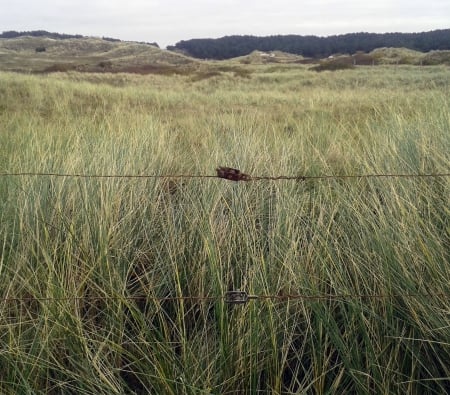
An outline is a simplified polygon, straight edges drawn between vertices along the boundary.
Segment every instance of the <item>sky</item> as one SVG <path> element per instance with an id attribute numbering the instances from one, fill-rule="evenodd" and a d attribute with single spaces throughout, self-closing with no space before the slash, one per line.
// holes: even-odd
<path id="1" fill-rule="evenodd" d="M 52 32 L 90 36 L 118 38 L 122 40 L 156 42 L 163 48 L 179 41 L 195 38 L 214 38 L 235 34 L 242 35 L 246 34 L 261 36 L 283 34 L 313 35 L 322 36 L 359 32 L 417 32 L 450 28 L 450 0 L 372 0 L 371 3 L 361 0 L 177 0 L 0 0 L 0 32 L 12 30 L 20 31 L 45 30 Z"/>

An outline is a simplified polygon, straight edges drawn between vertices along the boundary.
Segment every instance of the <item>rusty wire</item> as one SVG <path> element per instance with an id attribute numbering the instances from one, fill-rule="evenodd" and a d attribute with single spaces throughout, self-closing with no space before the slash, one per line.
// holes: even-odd
<path id="1" fill-rule="evenodd" d="M 4 303 L 21 302 L 53 302 L 76 301 L 83 301 L 87 300 L 94 301 L 106 301 L 113 300 L 120 301 L 129 300 L 133 301 L 150 300 L 162 302 L 167 301 L 175 302 L 180 301 L 214 302 L 222 300 L 226 301 L 227 295 L 217 296 L 176 296 L 160 297 L 148 296 L 78 296 L 56 297 L 12 297 L 0 298 L 0 302 Z M 354 294 L 347 293 L 343 294 L 317 294 L 313 295 L 303 294 L 279 294 L 247 295 L 249 300 L 272 300 L 282 302 L 292 300 L 339 300 L 362 299 L 384 299 L 407 298 L 450 298 L 450 294 L 444 293 L 406 293 L 384 294 Z"/>
<path id="2" fill-rule="evenodd" d="M 289 180 L 303 181 L 310 180 L 344 179 L 381 178 L 437 178 L 450 177 L 450 173 L 413 174 L 393 174 L 364 174 L 342 175 L 325 175 L 309 176 L 305 175 L 291 176 L 287 175 L 269 176 L 253 176 L 243 173 L 236 169 L 219 167 L 216 175 L 186 174 L 130 174 L 126 175 L 116 174 L 94 174 L 72 173 L 40 172 L 18 172 L 0 173 L 0 177 L 20 177 L 33 176 L 38 177 L 85 178 L 110 179 L 114 178 L 119 179 L 148 179 L 152 178 L 169 179 L 173 178 L 180 179 L 198 179 L 221 178 L 237 182 L 242 181 L 246 182 L 268 180 L 272 181 Z"/>

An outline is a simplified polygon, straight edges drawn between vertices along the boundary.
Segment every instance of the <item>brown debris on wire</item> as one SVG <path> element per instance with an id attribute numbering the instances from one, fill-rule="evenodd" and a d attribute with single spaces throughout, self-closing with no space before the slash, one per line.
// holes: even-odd
<path id="1" fill-rule="evenodd" d="M 241 172 L 240 170 L 228 167 L 223 167 L 221 166 L 216 169 L 217 173 L 217 177 L 226 179 L 234 181 L 249 181 L 253 178 L 249 175 Z"/>

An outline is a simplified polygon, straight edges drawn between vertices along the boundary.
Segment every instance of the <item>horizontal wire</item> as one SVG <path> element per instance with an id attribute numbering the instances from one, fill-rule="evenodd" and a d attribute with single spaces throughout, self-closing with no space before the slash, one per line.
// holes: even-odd
<path id="1" fill-rule="evenodd" d="M 425 294 L 423 293 L 408 293 L 406 294 L 323 294 L 315 295 L 297 294 L 275 295 L 247 295 L 249 300 L 276 300 L 280 301 L 295 300 L 312 300 L 355 299 L 382 299 L 397 298 L 401 297 L 405 298 L 424 298 L 429 297 L 450 298 L 450 294 L 442 293 Z M 222 296 L 194 296 L 164 297 L 142 296 L 95 296 L 79 297 L 75 296 L 63 297 L 22 297 L 0 298 L 0 302 L 8 303 L 13 302 L 44 302 L 67 301 L 78 301 L 91 300 L 95 301 L 102 300 L 142 300 L 165 301 L 183 301 L 187 300 L 198 301 L 212 301 L 227 300 L 227 295 Z"/>
<path id="2" fill-rule="evenodd" d="M 75 174 L 67 173 L 49 173 L 27 172 L 20 172 L 18 173 L 0 173 L 0 176 L 4 177 L 11 176 L 26 176 L 49 177 L 56 177 L 79 178 L 123 178 L 127 179 L 136 178 L 217 178 L 217 175 L 192 175 L 188 174 L 166 175 L 125 175 L 111 174 L 113 175 L 105 174 L 81 174 L 73 173 Z"/>
<path id="3" fill-rule="evenodd" d="M 71 173 L 60 173 L 30 172 L 13 172 L 9 173 L 0 173 L 0 177 L 14 177 L 25 176 L 48 177 L 86 178 L 107 178 L 130 179 L 171 178 L 187 179 L 202 178 L 224 178 L 217 175 L 205 175 L 183 174 L 150 175 L 140 174 L 135 175 L 131 174 L 127 175 L 111 174 L 93 174 Z M 274 181 L 283 180 L 296 180 L 300 181 L 309 180 L 340 179 L 363 178 L 431 178 L 450 177 L 450 173 L 436 173 L 432 174 L 367 174 L 345 175 L 329 175 L 307 176 L 289 176 L 285 175 L 275 176 L 250 176 L 246 179 L 233 180 L 236 181 L 251 181 L 270 180 Z"/>

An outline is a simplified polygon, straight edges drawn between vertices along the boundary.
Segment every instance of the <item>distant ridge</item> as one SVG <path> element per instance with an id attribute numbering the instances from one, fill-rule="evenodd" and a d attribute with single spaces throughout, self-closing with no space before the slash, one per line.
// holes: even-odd
<path id="1" fill-rule="evenodd" d="M 89 37 L 77 34 L 75 35 L 60 33 L 50 32 L 43 30 L 35 30 L 33 31 L 5 31 L 0 34 L 0 38 L 7 39 L 16 38 L 24 36 L 37 37 L 45 37 L 55 39 L 59 39 L 63 40 L 68 39 L 76 39 L 89 38 Z M 101 37 L 102 40 L 113 42 L 122 42 L 122 40 L 114 38 L 106 37 Z M 136 42 L 142 44 L 147 44 L 159 47 L 159 45 L 155 42 Z"/>
<path id="2" fill-rule="evenodd" d="M 62 39 L 81 38 L 85 37 L 81 35 L 75 35 L 55 33 L 50 32 L 43 30 L 36 30 L 34 31 L 5 31 L 0 34 L 0 38 L 15 38 L 23 36 L 40 37 L 46 37 L 56 39 Z"/>
<path id="3" fill-rule="evenodd" d="M 167 49 L 181 52 L 189 56 L 205 59 L 227 59 L 247 55 L 255 51 L 281 51 L 312 58 L 322 58 L 337 54 L 352 54 L 359 51 L 368 52 L 380 47 L 402 47 L 417 51 L 426 52 L 434 50 L 450 50 L 450 29 L 444 29 L 418 33 L 352 33 L 325 37 L 292 35 L 279 35 L 260 37 L 247 35 L 243 36 L 236 35 L 213 39 L 209 38 L 180 41 L 173 46 L 169 46 Z"/>

